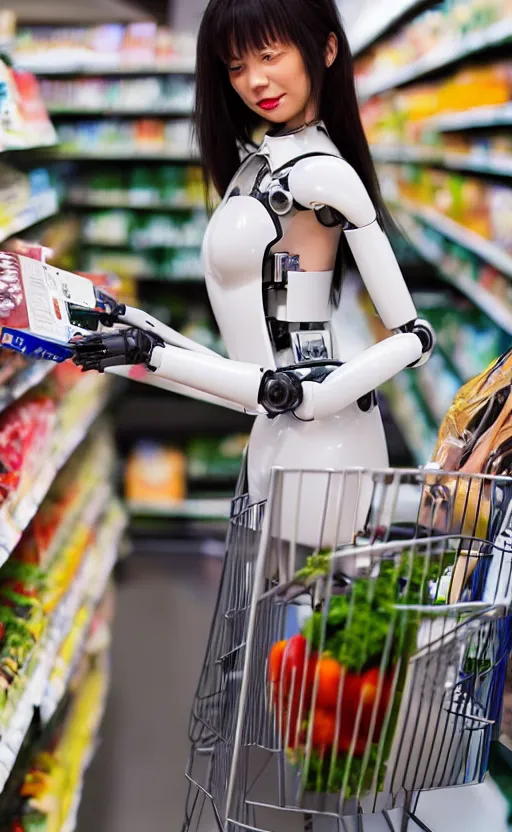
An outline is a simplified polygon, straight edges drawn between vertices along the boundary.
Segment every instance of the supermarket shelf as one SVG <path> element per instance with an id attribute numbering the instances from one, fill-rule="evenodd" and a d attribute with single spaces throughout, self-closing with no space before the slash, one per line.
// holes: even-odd
<path id="1" fill-rule="evenodd" d="M 38 648 L 38 660 L 6 730 L 0 741 L 0 793 L 4 788 L 34 715 L 34 709 L 40 706 L 43 702 L 49 679 L 62 643 L 69 633 L 73 622 L 86 595 L 91 577 L 91 561 L 86 550 L 84 554 L 81 567 L 69 590 L 54 612 L 47 632 Z M 100 515 L 108 493 L 102 488 L 95 496 L 90 511 L 91 518 L 96 511 L 96 518 Z"/>
<path id="2" fill-rule="evenodd" d="M 512 177 L 512 158 L 504 154 L 491 156 L 472 156 L 461 153 L 445 152 L 424 146 L 396 145 L 391 146 L 379 145 L 372 145 L 371 150 L 374 160 L 378 162 L 394 162 L 398 163 L 413 162 L 440 166 L 451 169 L 472 171 L 478 173 Z"/>
<path id="3" fill-rule="evenodd" d="M 53 161 L 66 160 L 74 161 L 89 160 L 116 162 L 124 160 L 132 162 L 138 162 L 153 161 L 197 164 L 200 158 L 187 151 L 168 151 L 158 150 L 152 151 L 148 149 L 135 147 L 128 149 L 124 147 L 112 148 L 107 151 L 90 152 L 83 150 L 69 150 L 59 149 L 53 152 L 44 153 L 42 158 Z"/>
<path id="4" fill-rule="evenodd" d="M 195 243 L 155 243 L 148 245 L 137 244 L 129 240 L 125 240 L 117 242 L 104 239 L 98 239 L 83 237 L 81 241 L 82 247 L 89 247 L 111 249 L 132 252 L 141 252 L 157 250 L 200 250 L 201 246 L 201 240 Z"/>
<path id="5" fill-rule="evenodd" d="M 450 239 L 463 246 L 507 276 L 512 278 L 512 256 L 503 251 L 497 244 L 486 239 L 433 209 L 429 207 L 420 205 L 405 199 L 401 199 L 399 204 L 390 205 L 392 209 L 404 210 L 414 215 L 428 224 Z"/>
<path id="6" fill-rule="evenodd" d="M 509 309 L 489 292 L 461 271 L 448 272 L 439 266 L 439 251 L 429 247 L 428 242 L 421 238 L 421 234 L 418 234 L 415 223 L 407 212 L 398 213 L 399 221 L 411 241 L 423 258 L 436 267 L 444 280 L 456 288 L 471 300 L 499 326 L 512 336 L 512 309 Z"/>
<path id="7" fill-rule="evenodd" d="M 86 599 L 89 607 L 89 614 L 82 628 L 76 652 L 71 661 L 64 678 L 55 680 L 52 673 L 49 674 L 39 707 L 42 721 L 46 723 L 50 721 L 55 713 L 68 687 L 80 659 L 84 652 L 90 627 L 97 607 L 104 595 L 111 575 L 117 560 L 121 539 L 126 528 L 127 522 L 126 516 L 120 512 L 120 518 L 113 528 L 106 527 L 106 534 L 100 534 L 98 541 L 94 544 L 102 553 L 103 562 L 101 574 L 97 576 L 88 575 L 87 585 L 82 587 L 80 595 L 80 601 L 74 613 L 73 620 Z M 73 622 L 67 631 L 72 630 Z M 65 640 L 61 637 L 60 644 Z"/>
<path id="8" fill-rule="evenodd" d="M 13 152 L 15 153 L 17 152 L 43 149 L 44 148 L 48 148 L 56 146 L 56 138 L 53 138 L 52 141 L 42 142 L 38 142 L 31 144 L 4 147 L 0 149 L 1 154 Z"/>
<path id="9" fill-rule="evenodd" d="M 85 438 L 91 426 L 103 410 L 107 400 L 106 396 L 91 409 L 82 422 L 74 427 L 70 432 L 59 440 L 56 435 L 52 443 L 52 451 L 31 484 L 30 492 L 16 500 L 7 500 L 0 509 L 0 527 L 1 531 L 0 548 L 0 566 L 6 562 L 27 527 L 41 505 L 58 473 Z"/>
<path id="10" fill-rule="evenodd" d="M 4 228 L 0 229 L 0 243 L 12 236 L 19 233 L 44 220 L 56 214 L 59 210 L 57 194 L 54 190 L 31 200 L 23 212 L 18 217 L 14 218 L 10 225 Z"/>
<path id="11" fill-rule="evenodd" d="M 0 412 L 22 397 L 28 391 L 42 382 L 55 366 L 54 362 L 48 361 L 39 361 L 35 360 L 30 366 L 16 374 L 13 379 L 0 389 Z"/>
<path id="12" fill-rule="evenodd" d="M 414 430 L 419 404 L 410 392 L 402 374 L 398 374 L 392 381 L 393 394 L 389 402 L 392 415 L 402 434 L 416 465 L 425 465 L 431 457 L 435 443 L 435 434 L 433 431 L 432 440 L 424 443 L 419 442 Z"/>
<path id="13" fill-rule="evenodd" d="M 109 684 L 107 676 L 107 681 L 104 694 L 94 718 L 91 743 L 84 756 L 78 781 L 78 786 L 71 803 L 67 816 L 64 820 L 60 828 L 60 832 L 75 832 L 77 825 L 79 808 L 83 793 L 85 776 L 90 765 L 97 750 L 98 734 L 104 715 L 106 709 Z"/>
<path id="14" fill-rule="evenodd" d="M 230 512 L 231 500 L 228 498 L 209 498 L 204 499 L 188 499 L 174 504 L 161 507 L 159 506 L 150 506 L 145 504 L 131 501 L 128 505 L 129 510 L 132 515 L 171 518 L 175 517 L 201 519 L 228 519 Z"/>
<path id="15" fill-rule="evenodd" d="M 354 55 L 362 51 L 380 37 L 397 22 L 404 16 L 423 4 L 424 0 L 390 0 L 392 1 L 381 5 L 373 12 L 369 21 L 367 15 L 362 15 L 364 23 L 356 26 L 352 35 L 349 35 L 349 42 Z"/>
<path id="16" fill-rule="evenodd" d="M 124 67 L 108 65 L 86 65 L 82 63 L 71 64 L 60 66 L 50 66 L 33 62 L 24 63 L 22 57 L 16 58 L 16 66 L 25 69 L 40 77 L 67 76 L 148 76 L 191 75 L 195 74 L 195 63 L 179 61 L 167 66 L 148 65 L 128 66 Z"/>
<path id="17" fill-rule="evenodd" d="M 447 113 L 424 121 L 421 125 L 426 128 L 442 132 L 456 131 L 481 127 L 507 126 L 512 124 L 512 102 L 500 105 L 477 107 L 462 112 L 454 113 Z"/>
<path id="18" fill-rule="evenodd" d="M 115 116 L 148 117 L 152 119 L 158 116 L 191 118 L 193 114 L 191 108 L 162 107 L 164 106 L 146 107 L 142 106 L 136 107 L 113 107 L 106 104 L 102 107 L 91 107 L 83 106 L 73 107 L 57 106 L 47 105 L 48 112 L 52 117 L 67 116 Z"/>
<path id="19" fill-rule="evenodd" d="M 481 31 L 471 32 L 460 37 L 458 41 L 447 42 L 432 50 L 427 54 L 401 68 L 386 75 L 379 73 L 362 81 L 358 86 L 359 97 L 364 100 L 384 91 L 406 84 L 423 76 L 454 63 L 466 57 L 503 44 L 512 38 L 512 19 L 509 17 L 499 21 Z"/>
<path id="20" fill-rule="evenodd" d="M 129 278 L 137 282 L 175 284 L 183 285 L 184 284 L 188 284 L 196 286 L 199 284 L 206 286 L 205 282 L 204 275 L 196 275 L 190 276 L 182 275 L 172 276 L 174 275 L 166 276 L 152 276 L 136 275 Z"/>
<path id="21" fill-rule="evenodd" d="M 196 203 L 160 201 L 155 201 L 147 204 L 139 203 L 141 204 L 134 203 L 128 199 L 118 199 L 114 200 L 103 196 L 96 198 L 90 196 L 81 198 L 69 197 L 65 199 L 65 204 L 79 209 L 99 208 L 103 210 L 112 209 L 122 209 L 149 212 L 165 211 L 167 213 L 173 211 L 192 211 L 205 210 L 204 203 Z"/>

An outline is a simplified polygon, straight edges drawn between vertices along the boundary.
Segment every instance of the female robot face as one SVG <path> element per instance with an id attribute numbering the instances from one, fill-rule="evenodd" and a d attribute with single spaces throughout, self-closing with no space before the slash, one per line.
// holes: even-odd
<path id="1" fill-rule="evenodd" d="M 233 55 L 228 65 L 230 80 L 234 89 L 250 109 L 269 122 L 279 124 L 285 124 L 288 129 L 294 129 L 317 118 L 317 108 L 311 92 L 312 87 L 301 53 L 295 45 L 275 42 L 260 51 L 248 51 L 242 55 Z M 336 40 L 333 34 L 329 39 L 326 49 L 325 59 L 327 68 L 336 58 Z"/>

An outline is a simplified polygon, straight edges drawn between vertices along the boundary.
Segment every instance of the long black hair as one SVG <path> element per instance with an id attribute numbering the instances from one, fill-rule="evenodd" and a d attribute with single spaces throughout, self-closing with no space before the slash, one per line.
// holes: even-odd
<path id="1" fill-rule="evenodd" d="M 362 125 L 356 96 L 352 56 L 346 35 L 334 0 L 210 0 L 203 17 L 198 36 L 195 129 L 206 179 L 212 182 L 222 197 L 240 164 L 239 146 L 250 147 L 255 130 L 263 121 L 247 107 L 231 85 L 227 65 L 233 54 L 242 55 L 249 50 L 260 51 L 275 41 L 295 45 L 301 52 L 310 81 L 313 99 L 318 102 L 318 116 L 325 124 L 330 137 L 344 158 L 358 173 L 371 198 L 381 225 L 392 229 L 393 223 L 383 202 L 377 178 Z M 342 234 L 335 270 L 334 300 L 339 294 L 342 266 L 350 263 L 352 258 Z M 338 48 L 336 58 L 328 69 L 325 64 L 325 51 L 330 33 L 336 35 Z"/>

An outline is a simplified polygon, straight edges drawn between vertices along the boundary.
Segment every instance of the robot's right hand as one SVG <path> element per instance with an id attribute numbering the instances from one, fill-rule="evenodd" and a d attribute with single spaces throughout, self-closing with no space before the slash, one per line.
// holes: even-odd
<path id="1" fill-rule="evenodd" d="M 82 372 L 93 370 L 103 372 L 106 368 L 115 366 L 144 364 L 148 369 L 152 369 L 151 364 L 151 357 L 155 346 L 164 346 L 164 342 L 158 337 L 137 328 L 133 327 L 113 333 L 96 333 L 73 340 L 70 345 L 74 348 L 73 362 L 82 368 Z"/>

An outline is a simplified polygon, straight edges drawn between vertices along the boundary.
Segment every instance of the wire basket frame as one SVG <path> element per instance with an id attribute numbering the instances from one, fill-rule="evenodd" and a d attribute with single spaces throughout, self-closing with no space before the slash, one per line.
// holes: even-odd
<path id="1" fill-rule="evenodd" d="M 500 713 L 511 632 L 509 613 L 512 599 L 512 479 L 442 472 L 352 469 L 343 471 L 275 471 L 263 525 L 264 505 L 250 507 L 247 496 L 234 503 L 219 604 L 194 709 L 190 779 L 193 785 L 185 829 L 197 830 L 198 795 L 212 806 L 218 830 L 345 832 L 363 828 L 364 814 L 380 814 L 384 829 L 392 829 L 389 811 L 401 810 L 400 829 L 406 829 L 421 790 L 480 782 L 486 773 L 489 744 Z M 303 496 L 315 491 L 323 496 L 324 508 L 313 546 L 310 526 L 301 540 L 306 520 Z M 202 776 L 194 772 L 198 756 L 208 764 Z"/>

